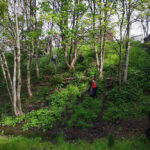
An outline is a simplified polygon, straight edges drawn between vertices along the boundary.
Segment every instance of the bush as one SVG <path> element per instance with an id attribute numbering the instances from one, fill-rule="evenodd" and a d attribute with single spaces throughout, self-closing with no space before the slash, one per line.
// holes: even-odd
<path id="1" fill-rule="evenodd" d="M 54 85 L 61 84 L 63 80 L 63 77 L 62 76 L 57 74 L 57 75 L 50 77 L 48 81 L 51 85 Z"/>
<path id="2" fill-rule="evenodd" d="M 92 122 L 97 118 L 101 109 L 101 101 L 97 99 L 91 97 L 87 95 L 86 96 L 82 103 L 79 104 L 72 115 L 71 119 L 67 123 L 69 127 L 75 127 L 73 126 L 84 128 L 82 129 L 89 127 L 93 126 L 92 125 Z"/>
<path id="3" fill-rule="evenodd" d="M 21 123 L 24 119 L 23 130 L 28 130 L 28 128 L 34 127 L 43 129 L 43 131 L 45 131 L 50 128 L 52 128 L 54 124 L 56 121 L 61 119 L 62 112 L 63 113 L 65 113 L 66 109 L 67 106 L 72 107 L 74 104 L 76 100 L 77 96 L 79 96 L 80 95 L 79 90 L 78 88 L 72 85 L 70 85 L 65 89 L 61 91 L 62 92 L 57 91 L 51 96 L 49 98 L 49 108 L 45 108 L 35 111 L 30 112 L 22 116 L 16 117 L 5 117 L 2 122 L 3 125 L 14 126 L 19 123 Z"/>
<path id="4" fill-rule="evenodd" d="M 142 94 L 143 94 L 141 89 L 137 86 L 139 85 L 132 84 L 130 83 L 126 83 L 122 88 L 120 92 L 119 89 L 120 88 L 116 85 L 108 94 L 108 96 L 107 96 L 109 101 L 113 101 L 113 102 L 118 104 L 122 102 L 127 102 L 140 101 L 141 99 Z"/>
<path id="5" fill-rule="evenodd" d="M 137 77 L 131 78 L 130 78 L 126 84 L 122 85 L 121 91 L 119 91 L 119 88 L 117 84 L 112 90 L 107 93 L 107 100 L 108 100 L 107 104 L 107 108 L 105 112 L 104 113 L 103 119 L 108 120 L 112 120 L 128 118 L 136 117 L 140 115 L 142 110 L 142 106 L 141 108 L 139 107 L 144 105 L 142 104 L 143 100 L 143 93 L 142 89 L 140 85 L 141 83 L 135 79 Z"/>

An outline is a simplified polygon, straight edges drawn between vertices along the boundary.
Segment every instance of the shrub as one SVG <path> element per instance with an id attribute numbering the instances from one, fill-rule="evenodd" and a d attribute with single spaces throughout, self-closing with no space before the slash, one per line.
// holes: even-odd
<path id="1" fill-rule="evenodd" d="M 70 85 L 65 89 L 61 91 L 62 92 L 57 91 L 51 96 L 49 98 L 49 108 L 45 108 L 35 111 L 30 112 L 22 116 L 16 117 L 5 117 L 2 122 L 4 124 L 2 125 L 14 126 L 24 120 L 23 125 L 23 130 L 28 130 L 28 128 L 33 127 L 44 129 L 42 130 L 45 131 L 50 128 L 52 128 L 54 124 L 56 121 L 61 119 L 61 115 L 66 111 L 66 106 L 72 107 L 72 106 L 76 100 L 77 96 L 80 95 L 78 88 L 72 85 Z"/>
<path id="2" fill-rule="evenodd" d="M 109 100 L 114 102 L 115 103 L 126 102 L 130 102 L 142 100 L 141 99 L 142 94 L 143 94 L 141 89 L 137 86 L 135 85 L 134 87 L 134 83 L 132 86 L 130 83 L 128 83 L 123 86 L 121 91 L 119 91 L 119 87 L 117 86 L 116 86 L 109 92 L 107 97 L 108 97 Z"/>
<path id="3" fill-rule="evenodd" d="M 84 129 L 85 128 L 90 127 L 92 126 L 92 122 L 97 118 L 101 109 L 101 101 L 97 99 L 95 99 L 87 95 L 86 96 L 82 103 L 79 104 L 72 115 L 71 119 L 67 123 L 69 127 L 74 127 L 72 126 L 80 127 Z"/>

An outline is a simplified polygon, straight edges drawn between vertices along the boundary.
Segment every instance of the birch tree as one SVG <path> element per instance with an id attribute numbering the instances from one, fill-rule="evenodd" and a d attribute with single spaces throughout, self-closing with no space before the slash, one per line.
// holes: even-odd
<path id="1" fill-rule="evenodd" d="M 76 0 L 72 2 L 73 1 L 67 0 L 63 0 L 65 1 L 61 1 L 60 12 L 60 21 L 58 24 L 60 28 L 62 41 L 62 46 L 64 53 L 64 57 L 66 66 L 70 69 L 74 69 L 76 60 L 77 60 L 78 44 L 79 40 L 78 36 L 79 32 L 79 19 L 80 21 L 82 17 L 86 10 L 86 8 L 83 4 L 81 0 Z M 68 50 L 67 52 L 68 45 L 70 45 L 69 58 L 68 55 Z M 70 28 L 70 24 L 72 25 Z M 72 20 L 71 21 L 71 22 L 68 21 Z"/>
<path id="2" fill-rule="evenodd" d="M 22 83 L 21 76 L 21 58 L 20 43 L 19 31 L 18 18 L 19 1 L 17 0 L 15 0 L 14 3 L 14 11 L 15 21 L 15 25 L 16 33 L 15 31 L 16 39 L 16 54 L 14 49 L 14 59 L 16 59 L 17 69 L 17 91 L 14 90 L 14 93 L 16 92 L 17 93 L 16 96 L 13 93 L 14 97 L 14 101 L 13 99 L 14 105 L 14 110 L 16 115 L 21 115 L 23 114 L 21 104 L 21 87 Z M 16 69 L 14 69 L 14 77 L 15 79 L 13 80 L 16 80 Z M 15 85 L 14 88 L 12 89 L 15 89 Z"/>
<path id="3" fill-rule="evenodd" d="M 135 9 L 138 5 L 141 5 L 141 2 L 137 0 L 127 0 L 125 1 L 126 15 L 126 20 L 127 24 L 126 31 L 126 48 L 125 57 L 124 72 L 123 82 L 127 82 L 128 68 L 129 63 L 130 47 L 130 38 L 131 30 L 131 26 L 133 22 L 132 21 L 132 15 Z"/>
<path id="4" fill-rule="evenodd" d="M 142 5 L 139 5 L 136 9 L 138 12 L 139 13 L 137 17 L 136 21 L 140 22 L 143 30 L 143 34 L 145 38 L 146 37 L 149 35 L 150 21 L 150 1 L 148 0 L 143 0 L 141 4 Z"/>
<path id="5" fill-rule="evenodd" d="M 119 84 L 119 88 L 121 91 L 122 79 L 122 75 L 123 67 L 122 69 L 123 58 L 122 60 L 123 54 L 123 48 L 125 37 L 125 20 L 126 22 L 125 18 L 126 20 L 125 16 L 126 18 L 125 4 L 125 0 L 120 0 L 122 1 L 118 1 L 117 12 L 117 17 L 118 21 L 117 24 L 119 28 L 119 41 L 117 38 L 117 42 L 119 45 L 119 72 L 118 76 Z"/>
<path id="6" fill-rule="evenodd" d="M 1 19 L 0 25 L 3 29 L 3 31 L 7 37 L 5 38 L 8 38 L 8 42 L 10 42 L 15 46 L 11 47 L 13 48 L 14 58 L 13 75 L 11 75 L 9 69 L 7 61 L 5 57 L 5 53 L 4 48 L 0 50 L 0 55 L 1 65 L 3 73 L 4 78 L 6 82 L 7 87 L 11 102 L 12 102 L 14 112 L 16 116 L 21 115 L 23 114 L 21 104 L 21 88 L 22 82 L 21 75 L 21 60 L 20 41 L 20 37 L 18 17 L 19 13 L 19 1 L 17 1 L 15 0 L 11 8 L 10 7 L 11 2 L 7 2 L 6 5 L 7 8 L 5 13 L 5 17 Z M 13 12 L 13 14 L 10 14 L 9 10 L 10 8 Z M 10 17 L 14 17 L 14 23 L 13 21 Z M 9 34 L 6 34 L 7 33 Z"/>
<path id="7" fill-rule="evenodd" d="M 92 20 L 93 37 L 94 41 L 94 48 L 96 60 L 97 69 L 98 73 L 98 78 L 101 79 L 103 78 L 103 73 L 104 61 L 106 46 L 106 34 L 108 33 L 107 31 L 109 28 L 110 22 L 110 18 L 113 13 L 113 7 L 115 3 L 115 1 L 109 0 L 98 0 L 100 1 L 94 0 L 88 0 L 91 12 Z M 99 38 L 99 40 L 98 42 L 96 38 L 97 34 Z M 97 45 L 97 41 L 99 44 L 99 49 L 98 51 Z M 96 27 L 96 24 L 98 24 L 98 27 Z M 98 31 L 99 35 L 97 33 Z M 98 17 L 98 22 L 97 20 Z"/>

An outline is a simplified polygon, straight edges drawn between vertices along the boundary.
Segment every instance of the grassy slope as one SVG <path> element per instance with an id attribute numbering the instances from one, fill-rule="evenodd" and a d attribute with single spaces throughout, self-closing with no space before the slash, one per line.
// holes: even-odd
<path id="1" fill-rule="evenodd" d="M 149 80 L 148 76 L 149 72 L 150 57 L 144 50 L 143 52 L 141 45 L 136 44 L 132 46 L 130 58 L 129 73 L 129 80 L 127 85 L 123 85 L 123 90 L 125 93 L 118 94 L 118 88 L 116 82 L 114 87 L 111 91 L 106 91 L 105 86 L 105 82 L 98 83 L 99 89 L 98 93 L 100 96 L 97 100 L 102 101 L 106 100 L 104 108 L 104 115 L 103 119 L 108 120 L 125 119 L 135 117 L 137 118 L 145 115 L 150 109 L 149 105 L 150 103 L 149 95 L 148 95 L 150 88 Z M 92 65 L 94 55 L 90 53 L 86 55 L 83 65 L 77 65 L 77 68 L 75 72 L 66 72 L 59 70 L 63 66 L 58 66 L 58 71 L 56 76 L 54 72 L 53 66 L 45 65 L 48 61 L 41 57 L 40 63 L 42 71 L 42 77 L 40 83 L 35 81 L 33 77 L 33 80 L 32 80 L 37 87 L 33 88 L 34 92 L 34 97 L 30 99 L 26 98 L 26 94 L 23 98 L 24 103 L 24 107 L 29 106 L 27 105 L 33 106 L 30 110 L 34 109 L 35 104 L 39 102 L 40 105 L 37 109 L 44 107 L 48 107 L 44 103 L 48 101 L 52 94 L 49 94 L 49 92 L 55 93 L 53 89 L 61 91 L 67 88 L 62 83 L 66 77 L 68 79 L 71 75 L 75 80 L 67 82 L 67 84 L 72 84 L 76 86 L 83 84 L 83 89 L 82 93 L 86 88 L 84 87 L 87 86 L 88 78 L 92 78 L 96 73 L 96 67 L 94 63 Z M 77 106 L 73 107 L 74 111 L 70 113 L 72 114 L 70 120 L 67 120 L 69 126 L 75 125 L 82 128 L 91 127 L 93 122 L 99 113 L 97 110 L 94 112 L 92 107 L 89 106 L 91 100 L 94 108 L 96 108 L 94 105 L 99 106 L 99 104 L 97 105 L 97 101 L 93 101 L 88 96 L 84 96 L 82 101 L 77 102 Z M 104 78 L 111 77 L 116 77 L 117 73 L 117 69 L 118 57 L 116 53 L 110 45 L 108 47 L 106 54 L 105 64 L 104 71 Z M 119 149 L 120 150 L 127 149 L 131 150 L 137 148 L 143 148 L 143 150 L 149 150 L 149 144 L 145 138 L 132 138 L 119 141 L 121 140 L 116 141 L 116 145 L 115 150 Z M 98 145 L 98 149 L 107 149 L 107 140 L 102 140 L 95 145 L 95 142 L 93 145 L 85 142 L 78 143 L 78 149 L 82 149 L 86 146 L 90 149 L 94 149 L 95 146 Z M 75 145 L 67 143 L 56 146 L 52 145 L 53 149 L 66 149 L 70 147 L 75 150 Z M 35 148 L 40 142 L 38 138 L 34 140 L 29 145 L 35 142 Z M 20 138 L 13 140 L 6 141 L 11 145 L 16 141 Z M 102 93 L 106 95 L 107 99 L 103 99 L 101 96 Z M 25 141 L 24 146 L 28 145 L 28 139 L 24 139 Z M 7 140 L 3 140 L 3 146 L 6 146 L 5 141 Z M 45 71 L 47 73 L 47 77 L 43 76 Z M 89 67 L 89 61 L 91 65 Z M 111 52 L 111 57 L 109 56 Z M 34 69 L 32 73 L 34 74 Z M 35 141 L 39 141 L 36 143 Z M 48 68 L 51 67 L 51 69 Z M 47 144 L 48 143 L 42 143 Z"/>

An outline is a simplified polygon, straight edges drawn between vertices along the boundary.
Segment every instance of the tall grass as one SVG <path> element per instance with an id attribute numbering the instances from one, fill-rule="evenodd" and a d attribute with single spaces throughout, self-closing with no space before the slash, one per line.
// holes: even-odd
<path id="1" fill-rule="evenodd" d="M 0 150 L 149 150 L 150 148 L 150 142 L 145 138 L 147 137 L 131 137 L 127 139 L 124 138 L 118 139 L 115 140 L 115 144 L 110 147 L 109 144 L 109 139 L 98 139 L 93 142 L 92 143 L 87 141 L 81 140 L 70 142 L 64 141 L 64 139 L 63 137 L 59 137 L 55 145 L 50 142 L 43 142 L 41 138 L 34 138 L 36 139 L 31 138 L 29 139 L 24 137 L 18 136 L 20 137 L 11 137 L 8 139 L 6 139 L 0 138 Z"/>

